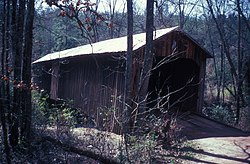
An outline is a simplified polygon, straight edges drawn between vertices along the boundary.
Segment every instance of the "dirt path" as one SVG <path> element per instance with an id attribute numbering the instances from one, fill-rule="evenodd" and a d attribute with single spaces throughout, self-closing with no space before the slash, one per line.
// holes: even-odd
<path id="1" fill-rule="evenodd" d="M 184 117 L 179 121 L 183 129 L 183 133 L 187 134 L 188 139 L 196 146 L 188 148 L 187 147 L 184 151 L 188 152 L 194 155 L 182 157 L 184 162 L 190 164 L 194 163 L 217 164 L 250 164 L 250 135 L 234 128 L 194 115 L 189 115 Z"/>

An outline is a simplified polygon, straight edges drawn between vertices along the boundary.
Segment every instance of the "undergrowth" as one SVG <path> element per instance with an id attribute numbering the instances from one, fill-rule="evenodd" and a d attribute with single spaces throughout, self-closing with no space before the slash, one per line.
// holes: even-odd
<path id="1" fill-rule="evenodd" d="M 164 114 L 157 116 L 151 114 L 144 118 L 144 122 L 141 123 L 140 128 L 135 128 L 134 132 L 128 135 L 128 140 L 126 143 L 123 135 L 118 135 L 110 132 L 97 130 L 96 128 L 90 128 L 84 127 L 78 117 L 81 113 L 76 109 L 71 107 L 72 102 L 60 100 L 60 103 L 53 104 L 49 100 L 48 94 L 41 92 L 33 92 L 33 106 L 34 110 L 33 117 L 33 124 L 34 136 L 30 146 L 29 151 L 24 151 L 26 150 L 25 146 L 21 146 L 19 150 L 12 154 L 13 160 L 17 163 L 49 163 L 53 164 L 62 163 L 99 163 L 94 160 L 89 158 L 79 153 L 66 150 L 64 144 L 80 150 L 92 152 L 114 159 L 119 163 L 180 163 L 182 157 L 186 155 L 182 150 L 185 145 L 183 144 L 185 140 L 180 134 L 180 130 L 177 125 L 177 117 L 172 115 Z M 51 137 L 58 141 L 59 145 L 42 138 L 47 136 Z"/>

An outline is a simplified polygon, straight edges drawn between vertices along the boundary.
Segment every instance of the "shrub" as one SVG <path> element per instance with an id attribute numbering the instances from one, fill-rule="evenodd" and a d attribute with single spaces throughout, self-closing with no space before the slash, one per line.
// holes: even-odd
<path id="1" fill-rule="evenodd" d="M 211 107 L 207 107 L 203 109 L 203 113 L 210 118 L 214 119 L 214 120 L 228 124 L 232 124 L 234 121 L 234 114 L 232 110 L 231 110 L 229 106 L 213 105 Z"/>
<path id="2" fill-rule="evenodd" d="M 33 101 L 35 124 L 39 126 L 44 126 L 42 125 L 49 126 L 64 126 L 73 127 L 81 123 L 79 118 L 80 114 L 80 112 L 78 109 L 74 108 L 71 107 L 72 101 L 63 100 L 53 101 L 49 99 L 49 95 L 45 92 L 41 92 L 35 91 L 33 93 Z"/>

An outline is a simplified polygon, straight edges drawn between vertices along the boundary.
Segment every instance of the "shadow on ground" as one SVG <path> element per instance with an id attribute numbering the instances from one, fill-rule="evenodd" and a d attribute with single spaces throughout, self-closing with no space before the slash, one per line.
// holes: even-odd
<path id="1" fill-rule="evenodd" d="M 194 114 L 189 114 L 179 119 L 178 122 L 181 129 L 181 133 L 186 136 L 188 140 L 193 142 L 197 146 L 184 147 L 181 151 L 183 155 L 180 155 L 178 158 L 182 159 L 186 163 L 199 163 L 212 164 L 219 163 L 217 164 L 223 163 L 238 164 L 243 163 L 250 164 L 250 133 L 243 132 L 237 129 L 214 121 Z"/>
<path id="2" fill-rule="evenodd" d="M 208 161 L 207 158 L 203 158 L 203 159 L 198 158 L 190 156 L 181 156 L 179 157 L 183 160 L 187 160 L 191 162 L 191 161 L 195 163 L 204 163 L 209 164 L 222 163 L 219 161 L 232 161 L 230 162 L 224 162 L 227 163 L 250 163 L 250 153 L 246 152 L 244 153 L 248 156 L 246 158 L 244 157 L 243 159 L 239 157 L 233 157 L 229 154 L 230 155 L 224 155 L 213 153 L 208 152 L 203 150 L 204 149 L 197 149 L 190 147 L 184 147 L 184 148 L 180 150 L 184 153 L 183 154 L 191 153 L 195 153 L 197 157 L 197 154 L 199 158 L 199 156 L 204 156 L 213 157 L 213 159 L 218 159 L 214 161 L 216 162 L 210 161 Z M 244 151 L 246 151 L 245 149 Z"/>
<path id="3" fill-rule="evenodd" d="M 226 125 L 198 115 L 193 114 L 189 114 L 182 117 L 178 120 L 181 130 L 182 128 L 181 133 L 184 135 L 190 140 L 203 138 L 214 137 L 243 137 L 250 136 L 250 133 L 244 132 L 240 130 Z"/>

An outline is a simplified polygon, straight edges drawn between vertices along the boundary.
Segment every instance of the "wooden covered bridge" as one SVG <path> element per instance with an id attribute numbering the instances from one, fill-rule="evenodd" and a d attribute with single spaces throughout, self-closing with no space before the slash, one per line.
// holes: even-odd
<path id="1" fill-rule="evenodd" d="M 121 102 L 124 91 L 124 84 L 125 60 L 127 37 L 120 37 L 122 38 L 111 39 L 66 50 L 49 54 L 33 62 L 35 75 L 35 80 L 38 85 L 49 93 L 51 99 L 68 99 L 73 100 L 74 107 L 78 108 L 84 113 L 95 120 L 98 127 L 105 127 L 106 130 L 114 131 L 118 131 L 117 120 L 121 116 L 122 106 Z M 206 59 L 213 57 L 191 37 L 177 27 L 173 27 L 154 31 L 154 68 L 150 77 L 148 89 L 149 94 L 148 101 L 151 102 L 159 96 L 163 96 L 171 92 L 174 92 L 167 101 L 169 101 L 168 105 L 174 102 L 178 101 L 178 108 L 191 111 L 195 113 L 201 113 L 203 102 L 204 83 L 206 63 Z M 145 33 L 133 35 L 133 48 L 134 52 L 133 65 L 133 80 L 136 84 L 142 64 L 142 58 L 145 49 L 146 35 Z M 138 87 L 134 85 L 132 93 L 136 95 Z M 153 103 L 149 103 L 148 107 L 157 105 Z"/>

